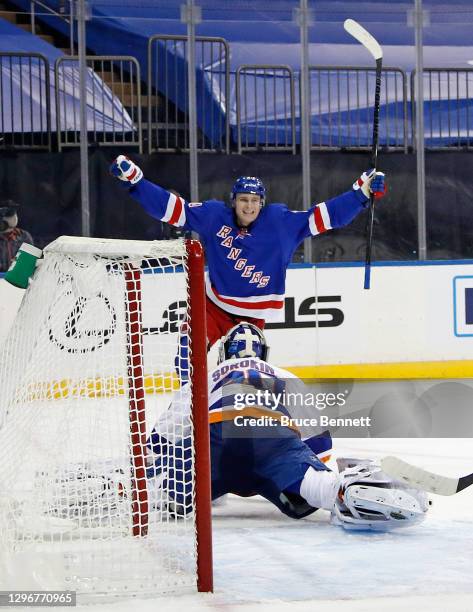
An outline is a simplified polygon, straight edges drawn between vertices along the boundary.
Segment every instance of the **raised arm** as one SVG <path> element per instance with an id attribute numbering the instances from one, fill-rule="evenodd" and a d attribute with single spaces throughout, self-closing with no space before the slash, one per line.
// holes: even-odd
<path id="1" fill-rule="evenodd" d="M 382 197 L 385 192 L 384 173 L 369 170 L 361 175 L 353 184 L 352 189 L 326 201 L 314 205 L 307 211 L 302 212 L 288 211 L 287 219 L 289 231 L 294 232 L 299 242 L 305 238 L 318 235 L 332 229 L 342 227 L 350 223 L 369 203 L 369 195 L 372 191 L 377 198 Z"/>
<path id="2" fill-rule="evenodd" d="M 142 171 L 134 162 L 124 155 L 120 155 L 112 164 L 110 168 L 110 173 L 128 186 L 130 196 L 138 202 L 148 214 L 159 220 L 179 228 L 195 231 L 204 235 L 208 224 L 209 202 L 189 203 L 179 195 L 174 194 L 155 184 L 145 179 Z"/>

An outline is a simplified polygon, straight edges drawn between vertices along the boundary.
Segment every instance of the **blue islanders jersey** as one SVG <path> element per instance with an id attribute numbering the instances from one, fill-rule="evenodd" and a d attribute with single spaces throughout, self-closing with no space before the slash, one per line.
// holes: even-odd
<path id="1" fill-rule="evenodd" d="M 180 228 L 197 232 L 205 248 L 208 270 L 206 281 L 206 292 L 209 299 L 227 312 L 242 317 L 260 318 L 269 321 L 281 320 L 283 313 L 286 271 L 295 250 L 305 238 L 318 235 L 328 230 L 341 227 L 351 222 L 365 206 L 367 199 L 357 187 L 339 196 L 313 206 L 307 212 L 293 211 L 283 204 L 271 204 L 264 206 L 256 220 L 245 231 L 238 227 L 233 210 L 223 202 L 214 200 L 191 203 L 142 178 L 142 180 L 130 189 L 130 194 L 151 216 Z"/>
<path id="2" fill-rule="evenodd" d="M 322 440 L 319 435 L 326 433 L 322 428 L 313 426 L 306 428 L 298 425 L 297 417 L 301 415 L 300 405 L 294 399 L 301 401 L 307 390 L 303 382 L 290 372 L 270 364 L 257 358 L 227 359 L 209 373 L 208 388 L 209 426 L 225 422 L 236 423 L 237 429 L 245 418 L 266 418 L 258 430 L 263 436 L 262 429 L 277 427 L 276 438 L 286 435 L 300 439 L 323 461 L 328 460 L 332 446 L 329 434 Z M 168 410 L 161 415 L 154 426 L 153 432 L 159 436 L 165 436 L 173 445 L 190 435 L 190 387 L 187 383 L 174 393 L 172 402 Z M 314 410 L 314 415 L 319 411 Z"/>
<path id="3" fill-rule="evenodd" d="M 329 432 L 314 432 L 304 440 L 296 427 L 282 425 L 281 418 L 292 414 L 286 403 L 287 391 L 298 392 L 301 381 L 289 372 L 257 359 L 244 358 L 228 360 L 218 365 L 209 375 L 209 408 L 212 498 L 215 499 L 227 493 L 234 493 L 241 496 L 262 495 L 290 517 L 300 518 L 316 511 L 299 494 L 300 484 L 309 466 L 318 471 L 328 470 L 324 462 L 328 459 L 332 444 Z M 164 474 L 166 485 L 173 491 L 178 505 L 191 511 L 192 505 L 192 447 L 190 442 L 189 385 L 185 385 L 176 393 L 168 411 L 159 418 L 148 440 L 148 447 L 154 462 L 147 470 L 147 477 L 153 479 Z M 237 424 L 238 419 L 255 419 L 260 419 L 258 424 L 246 423 L 244 427 Z M 187 474 L 188 480 L 182 481 L 182 474 Z"/>
<path id="4" fill-rule="evenodd" d="M 329 459 L 332 446 L 329 434 L 323 439 L 319 436 L 324 433 L 322 429 L 313 426 L 309 428 L 299 427 L 296 418 L 301 415 L 301 402 L 307 390 L 304 384 L 299 378 L 288 371 L 256 358 L 227 359 L 209 373 L 208 389 L 209 395 L 209 423 L 213 424 L 231 421 L 238 427 L 243 423 L 245 418 L 259 418 L 264 427 L 266 422 L 268 428 L 278 427 L 277 437 L 286 434 L 278 426 L 282 426 L 290 436 L 297 435 L 323 462 Z"/>

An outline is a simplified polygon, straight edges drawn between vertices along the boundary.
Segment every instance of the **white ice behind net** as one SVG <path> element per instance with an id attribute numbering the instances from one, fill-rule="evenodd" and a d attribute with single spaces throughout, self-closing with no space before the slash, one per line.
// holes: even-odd
<path id="1" fill-rule="evenodd" d="M 187 373 L 173 370 L 181 321 L 187 310 L 186 255 L 184 241 L 144 243 L 74 239 L 53 242 L 24 297 L 17 318 L 0 354 L 0 588 L 6 589 L 76 590 L 86 602 L 89 597 L 131 593 L 147 595 L 196 587 L 196 555 L 193 504 L 193 455 L 192 426 L 186 392 L 173 405 L 171 419 L 168 410 L 170 392 Z M 139 393 L 137 382 L 144 387 L 146 438 L 150 436 L 156 421 L 160 419 L 160 435 L 151 454 L 143 443 L 132 452 L 130 416 L 130 394 Z M 130 381 L 131 342 L 139 340 L 130 323 L 136 308 L 133 274 L 141 280 L 142 360 L 138 343 L 134 358 L 143 363 L 143 378 Z M 137 454 L 146 455 L 147 478 L 137 478 Z M 132 500 L 144 493 L 148 503 L 147 513 Z M 141 535 L 133 535 L 133 528 L 141 530 Z"/>

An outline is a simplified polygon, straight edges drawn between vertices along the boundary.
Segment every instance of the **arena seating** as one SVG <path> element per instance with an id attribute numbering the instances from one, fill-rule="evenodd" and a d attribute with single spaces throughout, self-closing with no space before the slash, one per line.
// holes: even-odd
<path id="1" fill-rule="evenodd" d="M 62 52 L 40 38 L 0 18 L 0 98 L 1 110 L 0 131 L 4 134 L 15 132 L 38 132 L 46 129 L 46 82 L 46 73 L 49 68 L 50 100 L 55 101 L 54 74 L 54 67 L 56 60 L 65 56 Z M 100 80 L 98 76 L 89 71 L 87 78 L 88 99 L 88 128 L 108 132 L 116 129 L 130 131 L 134 129 L 132 120 L 116 97 L 112 97 L 110 90 Z M 77 71 L 69 67 L 61 72 L 61 96 L 62 112 L 60 130 L 74 129 L 72 119 L 78 116 L 79 100 L 79 90 L 77 80 Z M 50 127 L 53 132 L 57 129 L 55 107 L 54 102 L 50 107 Z M 103 95 L 100 100 L 100 106 L 92 104 L 91 92 L 97 91 L 98 87 Z M 38 60 L 33 54 L 40 54 L 44 59 Z"/>
<path id="2" fill-rule="evenodd" d="M 293 18 L 293 10 L 299 3 L 293 0 L 238 0 L 223 3 L 216 0 L 197 0 L 196 4 L 202 7 L 202 21 L 197 27 L 197 35 L 223 37 L 230 45 L 230 69 L 233 77 L 238 66 L 245 64 L 286 64 L 296 72 L 300 69 L 299 29 Z M 414 31 L 407 23 L 406 3 L 387 0 L 375 3 L 344 0 L 340 2 L 317 2 L 315 9 L 315 20 L 310 29 L 310 63 L 321 66 L 371 66 L 372 61 L 365 49 L 351 40 L 342 27 L 343 20 L 350 16 L 360 19 L 383 45 L 385 65 L 401 68 L 408 76 L 415 66 Z M 147 46 L 149 37 L 155 34 L 184 35 L 187 29 L 180 19 L 180 7 L 184 0 L 170 0 L 158 3 L 147 0 L 89 0 L 92 18 L 87 22 L 87 46 L 97 54 L 134 55 L 140 63 L 143 76 L 147 74 Z M 424 9 L 430 9 L 430 21 L 424 28 L 424 66 L 468 68 L 473 56 L 473 13 L 468 11 L 468 0 L 457 0 L 453 4 L 443 0 L 426 0 Z M 426 143 L 432 146 L 456 144 L 467 134 L 469 109 L 467 85 L 459 83 L 454 133 L 441 127 L 450 121 L 452 97 L 449 79 L 440 79 L 438 99 L 426 104 L 426 114 L 439 128 L 432 131 Z M 355 121 L 361 122 L 362 145 L 369 144 L 368 115 L 362 112 L 368 108 L 341 108 L 336 118 L 342 147 Z M 328 108 L 327 93 L 322 92 L 322 99 L 313 102 L 313 138 L 321 138 L 321 144 L 328 144 L 326 127 L 332 120 L 333 110 Z M 217 82 L 209 80 L 204 91 L 199 92 L 198 122 L 203 132 L 210 121 L 205 113 L 216 112 L 215 96 L 220 95 Z M 280 108 L 276 102 L 270 115 L 266 117 L 265 138 L 274 140 L 279 129 Z M 250 137 L 256 140 L 259 128 L 254 120 L 259 100 L 250 95 L 246 114 Z M 380 143 L 390 145 L 389 138 L 383 126 L 383 113 L 403 112 L 399 101 L 398 108 L 381 109 Z M 54 17 L 44 16 L 45 22 L 67 34 L 69 25 Z M 181 87 L 176 87 L 171 99 L 182 111 L 186 111 Z M 234 96 L 232 96 L 229 116 L 234 140 L 236 116 Z M 22 10 L 29 10 L 30 0 L 13 0 Z M 58 10 L 61 0 L 46 0 L 48 5 Z M 449 18 L 445 19 L 446 11 L 436 12 L 436 8 L 449 6 Z M 182 63 L 175 83 L 180 83 L 184 74 Z M 298 120 L 296 104 L 296 125 Z M 408 107 L 410 132 L 410 111 Z M 199 67 L 205 72 L 206 66 Z"/>

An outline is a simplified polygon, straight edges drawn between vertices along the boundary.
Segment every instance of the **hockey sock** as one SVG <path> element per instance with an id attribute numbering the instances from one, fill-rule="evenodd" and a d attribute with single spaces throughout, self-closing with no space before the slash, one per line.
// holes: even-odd
<path id="1" fill-rule="evenodd" d="M 301 483 L 300 490 L 300 495 L 312 506 L 316 508 L 322 508 L 330 511 L 333 507 L 341 485 L 341 480 L 338 473 L 326 470 L 322 471 L 318 471 L 311 467 L 309 467 Z"/>

